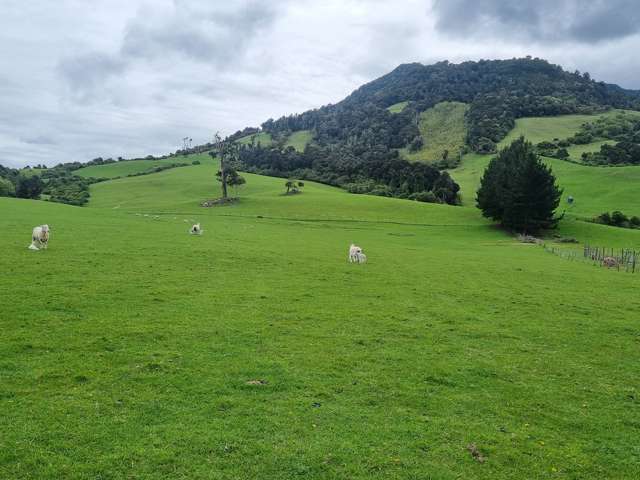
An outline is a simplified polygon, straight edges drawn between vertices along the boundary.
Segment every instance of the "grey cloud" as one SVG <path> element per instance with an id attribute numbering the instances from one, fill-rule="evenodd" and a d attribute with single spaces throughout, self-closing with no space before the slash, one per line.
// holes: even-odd
<path id="1" fill-rule="evenodd" d="M 435 0 L 433 10 L 437 18 L 436 27 L 438 31 L 457 37 L 482 37 L 507 38 L 545 42 L 574 41 L 584 43 L 592 43 L 623 38 L 640 32 L 640 9 L 636 0 L 545 0 L 514 2 L 510 0 Z"/>
<path id="2" fill-rule="evenodd" d="M 189 60 L 216 66 L 219 70 L 230 68 L 233 64 L 242 61 L 242 55 L 248 44 L 265 28 L 273 23 L 277 17 L 278 8 L 271 3 L 251 0 L 242 2 L 239 6 L 232 5 L 224 7 L 206 2 L 174 0 L 173 8 L 168 12 L 155 13 L 144 8 L 127 24 L 119 49 L 113 54 L 97 51 L 62 59 L 57 68 L 70 87 L 72 99 L 82 102 L 90 101 L 99 94 L 104 95 L 100 87 L 113 76 L 125 73 L 142 61 L 149 63 Z"/>
<path id="3" fill-rule="evenodd" d="M 60 61 L 58 65 L 58 70 L 67 83 L 73 99 L 84 102 L 90 99 L 96 92 L 103 83 L 111 77 L 124 72 L 127 64 L 126 60 L 115 56 L 98 52 L 94 52 L 75 57 L 67 58 Z"/>
<path id="4" fill-rule="evenodd" d="M 198 61 L 209 62 L 220 65 L 226 64 L 241 54 L 248 43 L 264 28 L 270 25 L 276 18 L 277 8 L 271 3 L 254 1 L 244 2 L 238 7 L 233 8 L 216 6 L 210 6 L 206 3 L 195 8 L 193 2 L 176 1 L 174 14 L 158 19 L 148 19 L 143 13 L 129 23 L 126 29 L 120 53 L 124 57 L 142 58 L 151 60 L 169 55 L 186 56 Z"/>
<path id="5" fill-rule="evenodd" d="M 21 139 L 22 142 L 27 144 L 38 145 L 55 145 L 57 142 L 51 138 L 47 136 L 41 135 L 38 136 L 26 138 Z"/>

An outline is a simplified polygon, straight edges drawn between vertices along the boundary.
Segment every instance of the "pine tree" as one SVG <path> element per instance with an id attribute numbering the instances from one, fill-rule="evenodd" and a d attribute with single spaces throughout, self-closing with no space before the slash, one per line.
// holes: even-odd
<path id="1" fill-rule="evenodd" d="M 559 204 L 562 191 L 555 183 L 555 178 L 550 168 L 539 159 L 531 143 L 520 137 L 491 160 L 482 178 L 480 187 L 477 193 L 477 205 L 482 211 L 484 216 L 499 221 L 504 227 L 523 233 L 534 233 L 543 229 L 554 228 L 559 220 L 553 214 Z"/>

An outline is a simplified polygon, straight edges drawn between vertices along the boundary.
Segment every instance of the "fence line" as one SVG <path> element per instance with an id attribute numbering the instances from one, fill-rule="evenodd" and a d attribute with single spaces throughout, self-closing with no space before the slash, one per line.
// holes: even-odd
<path id="1" fill-rule="evenodd" d="M 615 268 L 619 271 L 623 270 L 628 273 L 636 273 L 640 268 L 640 253 L 632 249 L 624 249 L 626 248 L 615 249 L 611 247 L 598 247 L 585 244 L 583 248 L 582 255 L 577 250 L 569 250 L 550 247 L 545 244 L 544 247 L 547 252 L 560 256 L 562 258 L 570 260 L 580 260 L 589 262 L 594 265 L 605 266 L 609 268 Z"/>

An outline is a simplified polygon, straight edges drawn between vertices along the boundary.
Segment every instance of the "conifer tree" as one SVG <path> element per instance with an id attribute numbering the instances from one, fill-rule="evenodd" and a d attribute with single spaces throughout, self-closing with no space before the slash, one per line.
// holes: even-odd
<path id="1" fill-rule="evenodd" d="M 550 168 L 539 159 L 531 143 L 521 137 L 500 152 L 496 158 L 492 159 L 484 173 L 477 195 L 477 205 L 482 211 L 484 216 L 500 222 L 505 227 L 523 233 L 533 233 L 556 226 L 559 218 L 554 217 L 554 213 L 559 204 L 562 191 L 556 184 L 554 176 Z"/>

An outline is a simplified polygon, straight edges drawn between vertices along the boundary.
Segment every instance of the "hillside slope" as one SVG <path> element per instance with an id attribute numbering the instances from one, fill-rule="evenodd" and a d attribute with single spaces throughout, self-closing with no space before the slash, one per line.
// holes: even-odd
<path id="1" fill-rule="evenodd" d="M 585 166 L 545 157 L 544 162 L 551 166 L 560 186 L 565 190 L 560 209 L 577 216 L 590 218 L 606 211 L 619 210 L 634 215 L 640 215 L 640 197 L 637 192 L 640 181 L 640 166 L 606 167 Z M 516 126 L 501 143 L 501 147 L 505 146 L 512 140 L 522 135 L 534 143 L 551 140 L 555 138 L 565 138 L 576 133 L 583 123 L 604 116 L 613 115 L 617 112 L 610 112 L 597 116 L 573 115 L 553 117 L 522 118 L 517 121 Z M 463 205 L 475 206 L 475 193 L 479 187 L 480 179 L 492 155 L 469 154 L 463 157 L 462 164 L 457 168 L 449 171 L 452 176 L 461 187 L 461 196 Z M 573 196 L 576 202 L 570 207 L 565 201 L 568 196 Z"/>
<path id="2" fill-rule="evenodd" d="M 92 185 L 90 205 L 83 208 L 33 201 L 0 198 L 1 297 L 0 388 L 0 478 L 83 478 L 110 475 L 115 478 L 209 477 L 213 471 L 234 478 L 288 478 L 299 475 L 321 478 L 421 477 L 498 479 L 546 476 L 552 467 L 580 478 L 635 478 L 638 462 L 628 455 L 629 440 L 636 434 L 630 396 L 638 386 L 635 366 L 640 360 L 634 337 L 640 277 L 561 259 L 536 246 L 522 245 L 481 219 L 475 209 L 348 194 L 336 188 L 308 183 L 300 195 L 284 196 L 284 180 L 250 175 L 237 205 L 221 208 L 199 208 L 199 201 L 217 195 L 214 160 L 202 155 L 202 164 Z M 47 222 L 53 227 L 48 251 L 27 250 L 31 226 Z M 362 245 L 370 260 L 366 265 L 348 265 L 345 252 L 351 241 Z M 480 466 L 464 448 L 473 441 L 489 460 Z M 593 225 L 612 245 L 620 230 Z M 199 220 L 204 235 L 191 237 L 186 229 Z"/>

